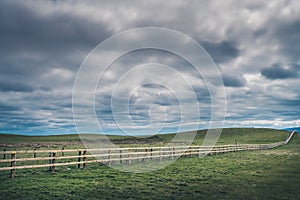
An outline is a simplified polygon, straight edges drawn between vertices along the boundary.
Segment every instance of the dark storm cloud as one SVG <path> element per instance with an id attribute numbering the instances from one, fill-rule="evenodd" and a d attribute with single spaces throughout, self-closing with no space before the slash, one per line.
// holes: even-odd
<path id="1" fill-rule="evenodd" d="M 0 111 L 1 113 L 6 112 L 15 111 L 19 111 L 22 109 L 18 106 L 16 106 L 10 105 L 4 102 L 0 102 Z"/>
<path id="2" fill-rule="evenodd" d="M 9 82 L 1 80 L 0 81 L 0 91 L 4 91 L 5 92 L 9 91 L 22 92 L 30 92 L 34 91 L 34 88 L 31 86 L 25 84 L 27 83 L 17 83 Z"/>
<path id="3" fill-rule="evenodd" d="M 277 38 L 278 42 L 282 45 L 280 49 L 283 54 L 289 58 L 293 62 L 298 62 L 300 61 L 299 57 L 300 53 L 300 45 L 297 45 L 300 40 L 300 22 L 299 17 L 297 20 L 293 21 L 287 23 L 279 24 L 274 32 L 274 37 Z M 295 44 L 296 41 L 297 44 Z"/>
<path id="4" fill-rule="evenodd" d="M 221 63 L 229 61 L 233 59 L 239 55 L 239 51 L 235 46 L 233 43 L 226 41 L 219 42 L 215 42 L 203 41 L 205 42 L 200 42 L 200 43 L 205 49 L 212 58 L 216 63 Z"/>
<path id="5" fill-rule="evenodd" d="M 95 22 L 80 16 L 75 12 L 66 13 L 58 9 L 53 8 L 56 4 L 55 2 L 49 2 L 48 7 L 35 7 L 31 1 L 27 2 L 13 1 L 1 1 L 0 12 L 0 81 L 0 91 L 31 92 L 39 89 L 48 90 L 54 87 L 61 87 L 55 84 L 64 84 L 55 77 L 60 74 L 55 74 L 48 80 L 42 76 L 51 73 L 52 69 L 59 68 L 69 69 L 75 73 L 87 53 L 98 43 L 110 35 L 105 24 Z M 47 5 L 45 1 L 41 1 L 35 4 Z M 62 2 L 57 2 L 57 7 Z M 43 10 L 37 9 L 42 8 Z"/>
<path id="6" fill-rule="evenodd" d="M 264 124 L 264 120 L 276 121 L 277 119 L 290 120 L 299 123 L 299 96 L 295 95 L 299 93 L 299 76 L 300 34 L 299 7 L 296 1 L 257 1 L 245 2 L 237 1 L 232 4 L 220 1 L 177 1 L 171 2 L 155 0 L 151 1 L 88 1 L 32 1 L 2 0 L 0 6 L 0 131 L 25 133 L 74 132 L 72 110 L 72 89 L 76 73 L 85 56 L 100 42 L 116 33 L 132 28 L 155 26 L 174 29 L 192 37 L 202 45 L 221 69 L 224 83 L 228 90 L 228 118 L 236 125 L 246 120 L 263 121 L 258 123 Z M 187 61 L 180 57 L 167 52 L 147 49 L 142 52 L 133 52 L 118 59 L 112 69 L 96 97 L 96 110 L 99 122 L 105 127 L 113 122 L 111 98 L 107 89 L 112 82 L 126 72 L 126 66 L 135 66 L 151 62 L 164 64 L 172 67 L 183 74 L 190 81 L 201 107 L 201 119 L 209 120 L 211 97 L 208 90 L 203 86 L 197 73 Z M 132 97 L 129 109 L 135 121 L 146 124 L 150 121 L 149 110 L 150 105 L 173 112 L 178 103 L 172 94 L 155 96 L 162 87 L 154 84 L 147 84 L 142 87 L 143 91 L 153 91 L 152 95 L 146 92 L 139 97 Z M 166 121 L 175 124 L 179 121 L 178 113 L 174 112 Z M 119 96 L 116 100 L 116 106 L 122 106 L 126 100 Z M 186 91 L 175 84 L 179 81 L 173 80 L 177 90 Z M 141 99 L 148 105 L 144 106 L 138 104 Z M 280 61 L 291 64 L 271 64 Z M 83 102 L 82 111 L 84 112 L 87 106 Z M 266 81 L 266 78 L 278 81 Z M 124 115 L 124 110 L 117 110 Z M 127 95 L 125 90 L 121 95 Z M 193 113 L 193 109 L 186 111 Z M 279 81 L 284 80 L 284 85 Z"/>
<path id="7" fill-rule="evenodd" d="M 297 99 L 278 99 L 278 104 L 284 107 L 287 107 L 292 106 L 297 108 L 298 106 L 298 109 L 296 109 L 300 115 L 300 98 Z"/>
<path id="8" fill-rule="evenodd" d="M 243 76 L 241 75 L 236 74 L 235 76 L 231 75 L 227 75 L 223 74 L 222 76 L 223 80 L 225 86 L 230 87 L 241 87 L 245 86 L 245 80 Z"/>
<path id="9" fill-rule="evenodd" d="M 145 88 L 149 88 L 156 89 L 154 88 L 158 89 L 161 89 L 162 87 L 163 86 L 153 83 L 147 83 L 142 86 Z"/>
<path id="10" fill-rule="evenodd" d="M 109 32 L 104 25 L 100 23 L 96 24 L 85 18 L 76 15 L 76 12 L 65 13 L 57 10 L 52 13 L 50 8 L 54 4 L 49 2 L 49 9 L 45 6 L 45 11 L 50 11 L 50 14 L 42 14 L 42 10 L 36 10 L 25 2 L 11 1 L 2 1 L 0 8 L 0 34 L 1 54 L 8 54 L 12 52 L 17 53 L 21 53 L 22 51 L 26 51 L 40 53 L 40 52 L 47 53 L 48 56 L 57 56 L 61 53 L 67 54 L 69 50 L 80 49 L 91 50 L 91 48 L 108 36 Z"/>
<path id="11" fill-rule="evenodd" d="M 274 64 L 270 67 L 264 68 L 261 70 L 261 74 L 265 77 L 272 80 L 278 79 L 282 79 L 295 78 L 299 76 L 300 69 L 299 65 L 295 64 L 289 64 L 286 66 L 283 65 L 279 63 L 275 63 L 277 64 Z"/>

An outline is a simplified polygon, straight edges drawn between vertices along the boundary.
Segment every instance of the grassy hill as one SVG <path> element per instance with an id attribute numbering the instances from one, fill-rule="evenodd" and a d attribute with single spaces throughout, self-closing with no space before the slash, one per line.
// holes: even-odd
<path id="1" fill-rule="evenodd" d="M 197 157 L 179 159 L 170 165 L 160 170 L 151 172 L 138 174 L 121 172 L 107 166 L 89 165 L 86 170 L 80 170 L 75 167 L 70 170 L 66 167 L 57 169 L 57 173 L 51 174 L 45 169 L 17 170 L 16 179 L 9 179 L 7 173 L 0 173 L 0 199 L 198 199 L 272 199 L 300 199 L 300 173 L 299 169 L 300 163 L 300 135 L 296 133 L 289 144 L 274 149 L 232 153 L 207 156 L 201 159 Z M 218 143 L 233 143 L 237 140 L 241 143 L 264 143 L 280 141 L 285 139 L 289 132 L 266 129 L 225 129 Z M 48 142 L 66 142 L 67 139 L 79 142 L 75 135 L 36 137 L 30 137 L 1 135 L 1 143 L 8 142 L 12 144 L 22 143 L 24 138 L 29 142 L 39 143 Z M 158 135 L 151 138 L 155 145 L 169 141 L 172 135 Z M 127 137 L 117 137 L 113 140 L 125 143 L 133 142 L 135 138 Z M 199 131 L 196 138 L 195 143 L 202 141 L 205 131 Z"/>
<path id="2" fill-rule="evenodd" d="M 60 135 L 46 136 L 28 136 L 8 134 L 0 134 L 0 147 L 17 148 L 57 148 L 63 146 L 67 148 L 78 148 L 83 147 L 79 137 L 77 134 Z M 227 128 L 222 130 L 222 133 L 219 139 L 217 144 L 235 144 L 236 142 L 241 144 L 246 143 L 271 143 L 280 141 L 285 139 L 289 131 L 278 130 L 272 129 L 250 128 Z M 170 142 L 174 138 L 175 134 L 161 134 L 147 137 L 143 137 L 121 136 L 107 136 L 112 142 L 119 145 L 128 146 L 151 145 L 162 146 Z M 199 130 L 194 140 L 193 145 L 201 145 L 206 134 L 208 130 Z"/>

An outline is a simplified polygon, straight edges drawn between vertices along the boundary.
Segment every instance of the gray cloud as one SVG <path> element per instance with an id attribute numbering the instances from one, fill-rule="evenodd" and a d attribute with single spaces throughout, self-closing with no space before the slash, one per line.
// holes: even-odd
<path id="1" fill-rule="evenodd" d="M 295 42 L 300 40 L 300 22 L 299 17 L 298 19 L 287 22 L 285 22 L 276 28 L 278 29 L 274 31 L 274 35 L 275 37 L 281 45 L 281 51 L 285 56 L 289 58 L 291 62 L 299 62 L 299 59 L 300 49 L 299 45 L 295 45 Z"/>
<path id="2" fill-rule="evenodd" d="M 25 84 L 27 83 L 13 83 L 6 81 L 0 81 L 0 91 L 4 91 L 5 92 L 9 91 L 22 92 L 30 92 L 34 91 L 34 88 L 28 85 Z"/>
<path id="3" fill-rule="evenodd" d="M 100 42 L 116 33 L 132 28 L 155 26 L 174 29 L 189 35 L 201 44 L 220 68 L 224 84 L 227 88 L 228 122 L 230 126 L 246 126 L 250 125 L 281 127 L 290 125 L 299 127 L 299 76 L 300 72 L 299 62 L 300 24 L 299 1 L 235 1 L 229 4 L 221 1 L 182 1 L 170 2 L 157 0 L 151 1 L 91 1 L 87 3 L 83 1 L 27 1 L 5 0 L 0 3 L 0 132 L 8 132 L 34 134 L 39 133 L 75 132 L 71 107 L 73 85 L 76 73 L 85 56 Z M 180 57 L 164 51 L 147 49 L 149 50 L 132 52 L 123 56 L 110 66 L 96 96 L 96 110 L 99 122 L 109 131 L 117 130 L 113 123 L 110 92 L 113 85 L 130 67 L 152 62 L 159 63 L 173 67 L 190 82 L 202 111 L 203 128 L 207 128 L 207 123 L 210 118 L 210 95 L 205 82 L 189 63 Z M 180 121 L 177 98 L 168 93 L 162 93 L 162 88 L 154 84 L 147 84 L 142 87 L 140 96 L 132 97 L 130 108 L 134 120 L 144 125 L 150 120 L 149 109 L 154 104 L 152 119 L 158 122 L 163 119 L 161 108 L 168 114 L 166 121 L 175 125 L 168 130 L 176 130 L 176 122 Z M 172 77 L 167 77 L 178 93 L 185 94 L 187 89 Z M 125 84 L 121 95 L 127 95 L 129 87 Z M 116 102 L 120 106 L 126 103 L 121 96 Z M 193 108 L 187 107 L 186 113 L 195 113 Z M 183 119 L 192 121 L 188 114 Z M 158 77 L 164 75 L 156 71 Z M 132 76 L 132 81 L 139 78 Z M 84 104 L 81 111 L 85 110 Z"/>
<path id="4" fill-rule="evenodd" d="M 85 49 L 89 50 L 100 41 L 109 36 L 110 33 L 104 24 L 94 22 L 78 15 L 70 9 L 63 10 L 58 8 L 59 5 L 64 6 L 63 2 L 42 1 L 33 6 L 31 1 L 26 2 L 12 1 L 2 1 L 0 11 L 1 15 L 0 20 L 1 27 L 0 38 L 2 53 L 8 53 L 12 52 L 17 53 L 22 53 L 22 51 L 28 51 L 34 53 L 45 53 L 49 56 L 57 56 L 61 53 L 65 54 L 76 49 Z M 45 13 L 41 12 L 36 5 L 41 5 Z"/>
<path id="5" fill-rule="evenodd" d="M 261 70 L 261 74 L 265 77 L 272 80 L 279 79 L 295 78 L 298 77 L 300 69 L 299 65 L 295 64 L 289 64 L 285 66 L 279 63 L 275 63 L 277 64 L 272 64 L 272 66 L 270 67 L 264 68 Z"/>
<path id="6" fill-rule="evenodd" d="M 227 41 L 218 42 L 214 42 L 204 41 L 205 42 L 200 42 L 208 53 L 216 63 L 221 63 L 226 62 L 237 57 L 239 54 L 239 50 L 236 48 L 234 44 Z"/>
<path id="7" fill-rule="evenodd" d="M 227 75 L 223 74 L 223 77 L 224 85 L 230 87 L 241 87 L 245 86 L 245 80 L 243 76 L 241 75 L 236 74 L 235 76 L 231 75 Z"/>

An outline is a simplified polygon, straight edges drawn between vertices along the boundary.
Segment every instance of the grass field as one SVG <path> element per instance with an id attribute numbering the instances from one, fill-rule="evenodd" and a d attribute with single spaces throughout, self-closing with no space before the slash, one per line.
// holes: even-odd
<path id="1" fill-rule="evenodd" d="M 22 148 L 32 149 L 35 148 L 39 149 L 52 148 L 60 148 L 63 146 L 67 148 L 79 148 L 83 147 L 79 137 L 77 134 L 64 135 L 42 136 L 27 136 L 7 134 L 0 134 L 0 148 L 3 148 L 15 150 Z M 218 144 L 234 144 L 237 142 L 241 144 L 246 143 L 270 143 L 285 140 L 288 133 L 287 131 L 276 130 L 272 129 L 265 129 L 243 128 L 227 128 L 222 130 L 222 133 L 217 143 Z M 114 143 L 118 145 L 127 146 L 162 146 L 169 142 L 174 138 L 175 134 L 163 134 L 161 135 L 156 135 L 148 137 L 140 138 L 133 137 L 127 136 L 108 136 L 109 139 Z M 199 130 L 194 140 L 193 145 L 201 145 L 207 130 Z"/>
<path id="2" fill-rule="evenodd" d="M 90 165 L 84 170 L 61 168 L 54 174 L 48 173 L 47 169 L 25 170 L 17 174 L 16 179 L 9 179 L 6 174 L 0 176 L 0 199 L 300 199 L 300 137 L 297 133 L 288 145 L 268 150 L 229 153 L 205 157 L 201 159 L 196 157 L 179 159 L 164 169 L 152 172 L 138 174 L 121 172 L 106 166 Z M 218 144 L 232 144 L 236 142 L 243 143 L 266 143 L 277 142 L 285 139 L 289 132 L 266 129 L 224 129 Z M 1 135 L 0 140 L 1 145 L 7 144 L 14 145 L 9 147 L 20 149 L 31 147 L 17 146 L 21 143 L 24 143 L 24 139 L 28 139 L 25 143 L 36 144 L 50 144 L 54 143 L 68 145 L 70 141 L 79 142 L 75 135 L 62 136 L 19 138 L 21 136 L 7 136 Z M 142 139 L 134 144 L 135 138 L 121 137 L 111 138 L 114 142 L 130 145 L 156 145 L 168 142 L 174 136 L 170 135 L 161 135 L 146 139 Z M 195 144 L 201 143 L 204 133 L 200 130 L 195 140 Z"/>

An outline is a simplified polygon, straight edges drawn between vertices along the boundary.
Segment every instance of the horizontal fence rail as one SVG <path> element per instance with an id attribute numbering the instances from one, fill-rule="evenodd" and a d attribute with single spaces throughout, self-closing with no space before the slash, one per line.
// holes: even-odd
<path id="1" fill-rule="evenodd" d="M 55 167 L 64 166 L 77 165 L 77 168 L 81 168 L 85 169 L 88 163 L 105 163 L 110 166 L 114 162 L 118 162 L 122 163 L 123 161 L 129 164 L 134 160 L 138 162 L 139 161 L 145 162 L 146 159 L 158 159 L 160 160 L 168 158 L 172 159 L 184 156 L 191 156 L 196 155 L 200 157 L 206 155 L 211 155 L 215 154 L 239 151 L 255 150 L 268 149 L 287 144 L 295 133 L 293 130 L 288 136 L 285 141 L 281 141 L 276 143 L 266 144 L 243 144 L 229 145 L 207 146 L 175 146 L 153 147 L 137 147 L 115 148 L 84 149 L 72 149 L 50 150 L 31 150 L 9 151 L 0 151 L 1 158 L 0 163 L 5 163 L 10 166 L 0 167 L 0 171 L 10 170 L 10 177 L 14 178 L 16 169 L 28 169 L 48 167 L 51 172 L 55 173 Z M 47 164 L 38 164 L 28 165 L 27 163 L 21 164 L 25 162 L 34 162 L 37 161 L 47 161 Z M 17 158 L 17 155 L 27 155 L 29 154 L 34 156 L 32 157 L 23 157 Z M 65 155 L 65 153 L 76 153 L 76 155 Z M 69 159 L 77 159 L 77 161 L 69 161 Z M 64 162 L 56 162 L 62 160 L 68 160 Z M 59 152 L 62 156 L 57 156 Z M 43 155 L 38 157 L 37 155 Z"/>

